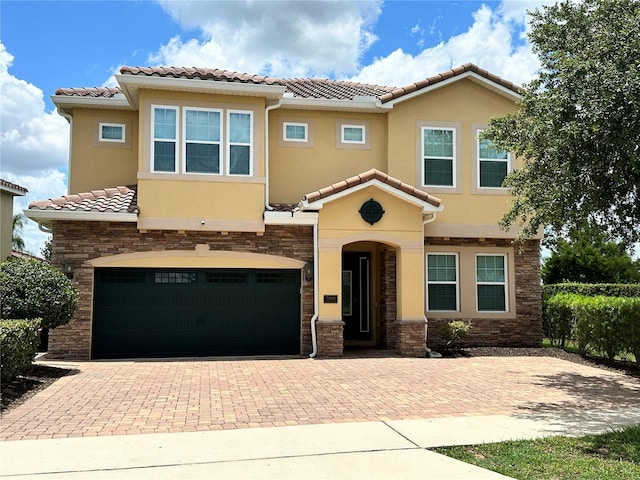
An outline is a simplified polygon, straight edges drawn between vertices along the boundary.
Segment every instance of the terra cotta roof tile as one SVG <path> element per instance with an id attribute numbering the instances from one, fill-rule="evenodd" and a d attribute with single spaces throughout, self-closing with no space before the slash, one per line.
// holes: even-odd
<path id="1" fill-rule="evenodd" d="M 305 195 L 302 200 L 311 203 L 332 196 L 345 190 L 368 182 L 372 180 L 376 180 L 389 185 L 436 207 L 439 207 L 441 203 L 440 199 L 401 181 L 387 174 L 376 169 L 372 169 L 367 171 Z"/>
<path id="2" fill-rule="evenodd" d="M 376 85 L 338 80 L 315 78 L 278 78 L 219 69 L 199 67 L 139 67 L 123 66 L 119 72 L 123 75 L 132 75 L 196 79 L 207 81 L 230 82 L 284 86 L 287 92 L 295 97 L 308 98 L 351 100 L 358 96 L 373 97 L 377 98 L 383 103 L 396 99 L 413 92 L 433 85 L 458 75 L 468 72 L 472 72 L 517 93 L 521 93 L 520 87 L 471 63 L 467 63 L 402 87 Z M 54 94 L 61 96 L 77 96 L 110 98 L 122 91 L 116 87 L 100 87 L 96 88 L 59 88 Z"/>
<path id="3" fill-rule="evenodd" d="M 120 186 L 117 187 L 76 194 L 72 194 L 46 200 L 34 201 L 29 204 L 29 209 L 38 210 L 58 210 L 92 212 L 123 213 L 139 213 L 137 205 L 137 193 L 135 187 Z"/>

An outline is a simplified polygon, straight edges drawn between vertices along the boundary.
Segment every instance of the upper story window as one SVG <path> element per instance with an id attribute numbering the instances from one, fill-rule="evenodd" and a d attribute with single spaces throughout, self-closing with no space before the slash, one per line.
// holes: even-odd
<path id="1" fill-rule="evenodd" d="M 185 158 L 184 171 L 188 173 L 203 173 L 220 174 L 221 113 L 220 111 L 199 109 L 188 109 L 184 108 L 185 142 Z"/>
<path id="2" fill-rule="evenodd" d="M 343 124 L 341 127 L 341 142 L 351 144 L 366 144 L 366 134 L 364 125 L 354 125 Z"/>
<path id="3" fill-rule="evenodd" d="M 442 128 L 422 127 L 422 182 L 423 186 L 455 187 L 456 173 L 456 131 L 452 128 Z"/>
<path id="4" fill-rule="evenodd" d="M 225 117 L 223 110 L 188 107 L 152 106 L 152 129 L 151 172 L 158 172 L 204 174 L 251 175 L 253 159 L 253 113 L 249 111 L 228 110 Z M 223 133 L 226 129 L 226 141 L 223 141 Z"/>
<path id="5" fill-rule="evenodd" d="M 152 170 L 156 172 L 177 172 L 177 139 L 178 107 L 153 107 L 152 146 Z"/>
<path id="6" fill-rule="evenodd" d="M 507 151 L 497 149 L 490 140 L 484 139 L 480 139 L 478 134 L 477 140 L 478 170 L 478 188 L 501 188 L 504 180 L 509 170 L 510 159 Z M 479 134 L 482 132 L 478 131 Z"/>
<path id="7" fill-rule="evenodd" d="M 427 309 L 430 311 L 458 311 L 459 307 L 458 294 L 459 290 L 458 285 L 458 274 L 457 255 L 453 253 L 431 253 L 427 255 Z"/>
<path id="8" fill-rule="evenodd" d="M 230 111 L 228 113 L 228 155 L 227 153 L 228 163 L 227 170 L 230 175 L 251 175 L 252 155 L 251 141 L 252 137 L 252 112 Z"/>
<path id="9" fill-rule="evenodd" d="M 108 123 L 104 123 L 100 122 L 99 125 L 99 141 L 104 142 L 108 142 L 125 143 L 125 124 Z"/>
<path id="10" fill-rule="evenodd" d="M 293 142 L 308 142 L 308 123 L 303 123 L 283 122 L 283 140 Z"/>
<path id="11" fill-rule="evenodd" d="M 506 255 L 492 255 L 478 254 L 476 257 L 476 277 L 477 299 L 477 310 L 480 312 L 503 312 L 507 311 L 507 290 L 506 259 Z"/>

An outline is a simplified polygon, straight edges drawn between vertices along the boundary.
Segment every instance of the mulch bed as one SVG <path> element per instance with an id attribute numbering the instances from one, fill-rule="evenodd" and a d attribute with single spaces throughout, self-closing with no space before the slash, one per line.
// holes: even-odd
<path id="1" fill-rule="evenodd" d="M 1 384 L 0 395 L 1 399 L 0 412 L 4 412 L 21 404 L 39 392 L 52 384 L 58 379 L 68 374 L 72 370 L 38 364 L 34 364 L 28 374 L 21 376 L 6 384 Z"/>
<path id="2" fill-rule="evenodd" d="M 519 348 L 497 347 L 477 347 L 457 350 L 443 353 L 445 357 L 509 356 L 548 356 L 618 372 L 640 378 L 640 367 L 634 363 L 619 361 L 611 362 L 607 360 L 570 353 L 558 348 Z M 28 374 L 17 378 L 8 384 L 3 384 L 0 391 L 1 401 L 0 412 L 5 412 L 21 404 L 52 384 L 58 379 L 68 374 L 72 370 L 38 364 L 34 364 L 32 368 Z"/>

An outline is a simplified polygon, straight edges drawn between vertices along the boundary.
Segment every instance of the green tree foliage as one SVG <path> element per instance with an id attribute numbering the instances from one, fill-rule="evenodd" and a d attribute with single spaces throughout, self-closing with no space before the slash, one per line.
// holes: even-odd
<path id="1" fill-rule="evenodd" d="M 573 238 L 567 240 L 559 238 L 552 249 L 552 253 L 544 262 L 542 268 L 542 281 L 547 285 L 569 282 L 584 283 L 640 283 L 640 269 L 626 251 L 624 246 L 611 241 L 604 235 L 597 232 L 584 231 L 579 233 L 574 233 Z"/>
<path id="2" fill-rule="evenodd" d="M 24 239 L 22 237 L 22 233 L 26 217 L 22 214 L 15 214 L 12 218 L 12 248 L 19 251 L 24 251 L 25 247 Z"/>
<path id="3" fill-rule="evenodd" d="M 501 148 L 507 149 L 525 159 L 524 167 L 508 176 L 504 184 L 516 198 L 512 206 L 500 222 L 504 228 L 517 224 L 525 226 L 523 236 L 533 236 L 541 226 L 552 225 L 557 232 L 575 230 L 586 224 L 598 227 L 629 244 L 640 240 L 640 64 L 640 0 L 585 0 L 580 2 L 564 1 L 531 13 L 531 28 L 530 39 L 541 64 L 538 77 L 524 87 L 520 108 L 514 113 L 491 121 L 483 135 Z"/>
<path id="4" fill-rule="evenodd" d="M 1 317 L 6 319 L 17 318 L 25 319 L 42 318 L 42 327 L 53 328 L 68 323 L 77 306 L 78 295 L 70 280 L 63 274 L 48 263 L 32 259 L 16 258 L 11 258 L 0 263 L 0 297 L 2 301 L 0 308 Z"/>

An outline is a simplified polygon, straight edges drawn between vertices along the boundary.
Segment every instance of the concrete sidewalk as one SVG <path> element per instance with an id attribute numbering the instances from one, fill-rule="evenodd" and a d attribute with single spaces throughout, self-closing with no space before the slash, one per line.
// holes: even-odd
<path id="1" fill-rule="evenodd" d="M 513 439 L 527 439 L 551 435 L 579 435 L 602 432 L 640 421 L 640 408 L 615 410 L 585 411 L 571 415 L 531 414 L 455 417 L 419 420 L 402 420 L 243 429 L 239 430 L 54 439 L 0 442 L 0 478 L 49 480 L 110 479 L 188 479 L 211 478 L 238 479 L 376 479 L 421 479 L 496 480 L 508 477 L 454 460 L 425 449 L 440 446 L 495 442 Z"/>

